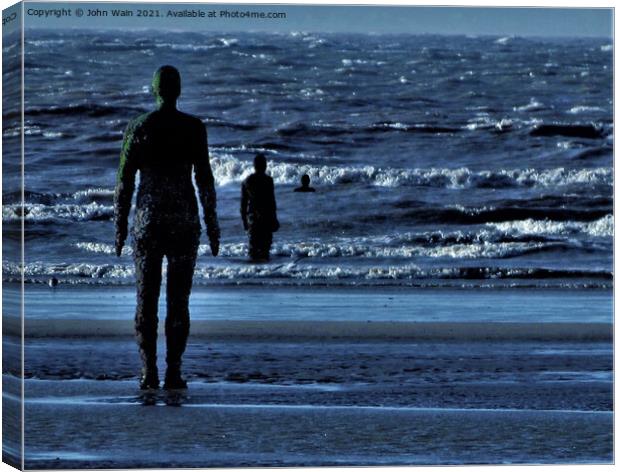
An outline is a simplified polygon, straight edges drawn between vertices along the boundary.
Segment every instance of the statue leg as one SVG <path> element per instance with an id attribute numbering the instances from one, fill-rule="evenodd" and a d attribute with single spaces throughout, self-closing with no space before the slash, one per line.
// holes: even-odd
<path id="1" fill-rule="evenodd" d="M 157 335 L 158 319 L 157 315 L 161 281 L 161 275 L 163 255 L 158 247 L 151 247 L 138 241 L 134 247 L 134 258 L 136 271 L 137 303 L 135 317 L 135 329 L 138 346 L 143 365 L 143 374 L 140 385 L 144 388 L 158 387 L 157 362 Z"/>
<path id="2" fill-rule="evenodd" d="M 249 233 L 249 255 L 252 260 L 268 260 L 270 249 L 272 242 L 272 232 L 260 226 L 255 227 L 251 227 Z"/>
<path id="3" fill-rule="evenodd" d="M 262 254 L 264 259 L 269 259 L 270 255 L 270 251 L 272 243 L 272 232 L 268 230 L 266 230 L 263 237 L 262 244 Z"/>
<path id="4" fill-rule="evenodd" d="M 251 260 L 259 259 L 259 249 L 260 245 L 259 236 L 259 230 L 253 227 L 250 227 L 248 231 L 248 239 L 249 237 L 248 246 L 248 254 Z"/>
<path id="5" fill-rule="evenodd" d="M 167 281 L 167 314 L 165 327 L 166 333 L 167 354 L 166 358 L 167 366 L 165 388 L 184 388 L 186 384 L 181 377 L 181 359 L 186 347 L 190 325 L 189 300 L 199 240 L 199 236 L 189 235 L 188 237 L 174 243 L 175 247 L 170 250 L 167 255 L 168 262 Z"/>

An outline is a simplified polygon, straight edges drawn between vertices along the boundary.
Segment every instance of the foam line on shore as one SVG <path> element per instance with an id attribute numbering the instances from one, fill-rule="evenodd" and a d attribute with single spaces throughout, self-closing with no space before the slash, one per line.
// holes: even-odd
<path id="1" fill-rule="evenodd" d="M 611 341 L 613 337 L 613 325 L 608 323 L 590 323 L 558 322 L 548 323 L 440 322 L 406 322 L 388 321 L 384 322 L 356 321 L 304 321 L 196 320 L 191 323 L 191 336 L 195 338 L 230 340 L 261 340 L 288 341 L 309 339 L 354 341 L 359 340 L 384 340 L 399 339 L 415 341 L 441 339 L 463 341 L 508 340 L 601 341 Z M 134 336 L 133 322 L 129 320 L 89 320 L 31 319 L 26 321 L 25 331 L 27 338 L 67 338 L 74 337 L 85 338 Z M 20 327 L 11 325 L 20 320 L 6 319 L 5 328 L 11 331 Z M 160 331 L 162 335 L 164 323 L 160 323 Z"/>

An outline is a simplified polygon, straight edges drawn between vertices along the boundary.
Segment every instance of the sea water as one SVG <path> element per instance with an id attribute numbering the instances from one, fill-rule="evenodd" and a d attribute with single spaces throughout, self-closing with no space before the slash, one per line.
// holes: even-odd
<path id="1" fill-rule="evenodd" d="M 155 107 L 149 86 L 153 72 L 164 63 L 178 67 L 184 84 L 178 108 L 201 118 L 208 129 L 210 157 L 216 183 L 222 239 L 221 255 L 213 259 L 203 237 L 194 284 L 365 285 L 492 287 L 610 288 L 612 284 L 613 190 L 612 51 L 607 39 L 540 39 L 450 36 L 311 34 L 130 32 L 30 29 L 25 34 L 25 282 L 47 282 L 52 276 L 68 284 L 133 284 L 134 274 L 130 243 L 120 259 L 114 256 L 113 194 L 123 132 L 129 120 Z M 252 172 L 252 160 L 257 151 L 267 154 L 269 174 L 274 178 L 281 230 L 275 235 L 270 264 L 247 265 L 247 240 L 239 217 L 240 182 Z M 11 125 L 19 115 L 7 101 L 4 130 L 6 174 L 18 169 L 19 129 Z M 7 237 L 19 237 L 20 195 L 5 183 L 3 215 Z M 5 257 L 2 274 L 6 281 L 19 280 L 19 266 Z M 292 192 L 306 172 L 317 191 L 311 195 Z M 540 136 L 540 126 L 561 125 L 560 134 Z M 20 71 L 7 66 L 4 73 L 7 80 Z"/>

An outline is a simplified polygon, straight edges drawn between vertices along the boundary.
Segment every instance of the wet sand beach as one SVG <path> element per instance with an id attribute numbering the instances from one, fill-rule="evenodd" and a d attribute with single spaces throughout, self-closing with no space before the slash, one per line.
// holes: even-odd
<path id="1" fill-rule="evenodd" d="M 458 296 L 450 291 L 436 297 L 436 317 L 422 295 L 423 314 L 410 304 L 408 317 L 405 308 L 412 291 L 376 291 L 373 298 L 390 297 L 393 309 L 367 305 L 368 314 L 357 312 L 355 318 L 329 299 L 337 293 L 305 289 L 276 291 L 269 309 L 279 306 L 279 311 L 252 318 L 210 320 L 200 306 L 267 296 L 268 292 L 255 289 L 197 291 L 193 297 L 194 320 L 183 366 L 190 386 L 186 392 L 140 392 L 137 387 L 139 360 L 131 331 L 132 291 L 128 288 L 112 289 L 98 300 L 89 290 L 61 288 L 66 304 L 55 303 L 56 316 L 27 318 L 25 379 L 26 468 L 161 467 L 435 464 L 542 463 L 610 463 L 612 459 L 612 365 L 612 325 L 606 292 L 588 292 L 589 319 L 579 316 L 577 297 L 553 291 L 520 291 L 522 316 L 515 311 L 502 322 L 485 321 L 485 309 L 472 314 L 471 306 L 487 307 L 487 314 L 499 308 L 490 303 L 501 294 L 508 301 L 514 291 L 460 291 L 461 305 L 453 304 L 452 315 L 459 322 L 441 319 L 442 299 Z M 79 299 L 84 315 L 107 309 L 110 295 L 114 294 L 118 312 L 93 321 L 69 312 Z M 294 319 L 294 304 L 311 293 L 316 302 L 314 319 Z M 14 407 L 20 392 L 19 382 L 5 372 L 4 407 Z M 360 307 L 368 291 L 342 290 L 341 302 Z M 4 353 L 12 351 L 9 336 Z M 33 298 L 44 300 L 43 289 Z M 165 346 L 160 336 L 160 354 Z"/>

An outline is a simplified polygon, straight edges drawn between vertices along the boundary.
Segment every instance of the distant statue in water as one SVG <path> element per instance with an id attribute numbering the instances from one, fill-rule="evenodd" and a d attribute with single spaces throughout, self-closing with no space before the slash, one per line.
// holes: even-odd
<path id="1" fill-rule="evenodd" d="M 241 195 L 241 215 L 243 226 L 249 237 L 249 258 L 255 262 L 268 261 L 269 253 L 272 242 L 272 233 L 278 231 L 279 223 L 277 218 L 273 179 L 266 174 L 267 162 L 264 154 L 256 154 L 254 161 L 255 172 L 246 178 L 242 184 Z"/>
<path id="2" fill-rule="evenodd" d="M 306 174 L 304 174 L 301 178 L 301 186 L 294 189 L 294 192 L 315 192 L 315 189 L 312 187 L 310 187 L 310 177 Z"/>
<path id="3" fill-rule="evenodd" d="M 218 254 L 220 233 L 217 219 L 214 180 L 209 160 L 206 129 L 201 120 L 176 110 L 176 103 L 181 91 L 180 73 L 173 66 L 164 66 L 155 71 L 151 89 L 157 101 L 157 109 L 142 115 L 130 122 L 126 129 L 120 159 L 114 201 L 115 210 L 116 254 L 120 257 L 128 232 L 128 216 L 130 211 L 136 173 L 141 172 L 132 234 L 134 241 L 133 250 L 136 270 L 137 300 L 135 327 L 138 345 L 143 365 L 140 387 L 146 389 L 160 387 L 156 360 L 158 312 L 163 257 L 167 257 L 167 313 L 165 325 L 167 352 L 166 360 L 167 366 L 164 389 L 186 388 L 187 384 L 181 375 L 181 359 L 185 349 L 189 332 L 189 300 L 201 229 L 192 175 L 193 170 L 211 249 L 214 256 Z"/>

